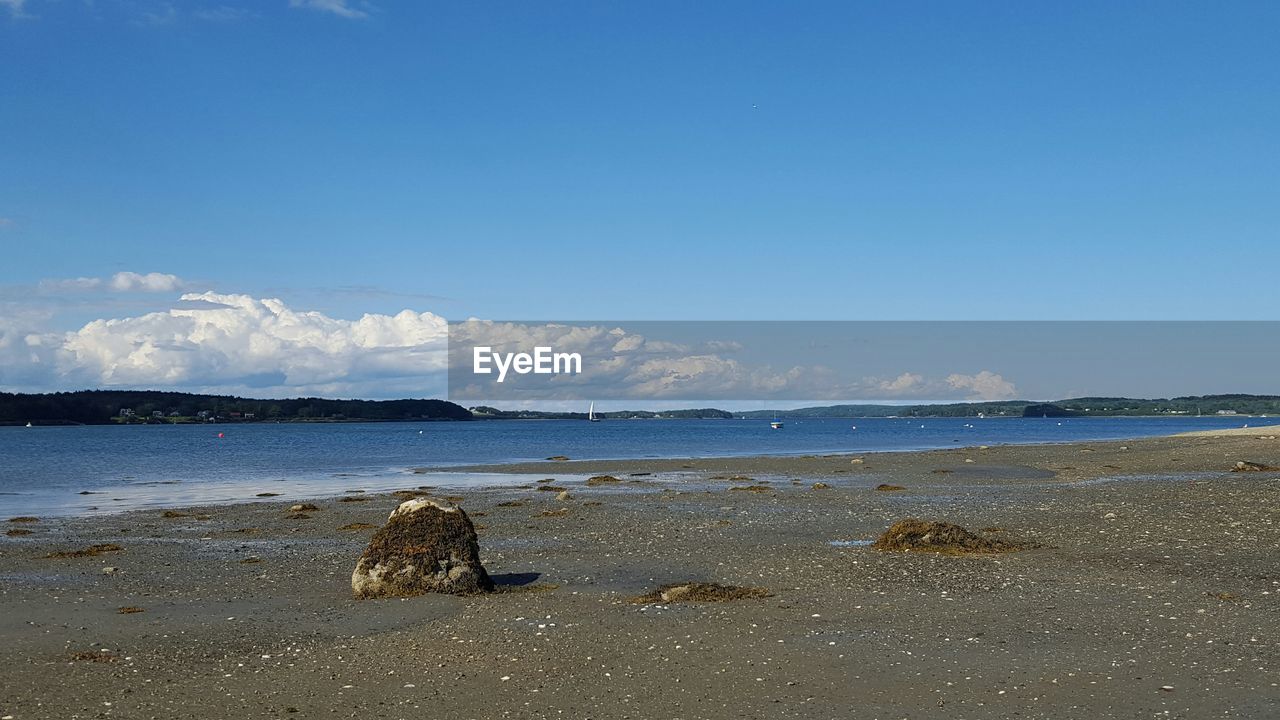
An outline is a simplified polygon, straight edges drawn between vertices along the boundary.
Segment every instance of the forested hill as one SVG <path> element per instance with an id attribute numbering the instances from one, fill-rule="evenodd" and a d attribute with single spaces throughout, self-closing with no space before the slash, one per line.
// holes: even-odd
<path id="1" fill-rule="evenodd" d="M 88 390 L 84 391 L 37 394 L 0 393 L 0 424 L 102 424 L 125 423 L 266 422 L 414 421 L 421 420 L 471 420 L 473 415 L 466 408 L 444 400 L 418 399 L 376 401 L 366 400 L 336 400 L 315 398 L 263 399 L 157 391 Z"/>
<path id="2" fill-rule="evenodd" d="M 1280 396 L 1266 395 L 1232 394 L 1222 395 L 1189 396 L 1160 399 L 1143 399 L 1108 397 L 1073 398 L 1045 403 L 1035 403 L 1028 401 L 1010 401 L 911 405 L 835 405 L 778 411 L 768 410 L 735 413 L 735 416 L 753 418 L 786 417 L 973 417 L 980 413 L 990 417 L 1010 416 L 1016 417 L 1160 416 L 1175 415 L 1280 415 Z"/>

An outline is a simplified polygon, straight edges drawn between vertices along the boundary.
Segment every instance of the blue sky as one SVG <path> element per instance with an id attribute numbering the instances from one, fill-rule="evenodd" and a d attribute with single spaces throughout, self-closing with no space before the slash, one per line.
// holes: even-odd
<path id="1" fill-rule="evenodd" d="M 176 291 L 71 300 L 71 292 L 25 293 L 38 285 L 126 272 L 173 274 L 185 289 L 269 298 L 345 320 L 409 309 L 450 318 L 575 319 L 1276 319 L 1276 293 L 1266 272 L 1280 264 L 1280 53 L 1277 3 L 951 2 L 641 2 L 453 3 L 380 0 L 0 0 L 0 278 L 12 305 L 54 330 L 178 306 Z"/>

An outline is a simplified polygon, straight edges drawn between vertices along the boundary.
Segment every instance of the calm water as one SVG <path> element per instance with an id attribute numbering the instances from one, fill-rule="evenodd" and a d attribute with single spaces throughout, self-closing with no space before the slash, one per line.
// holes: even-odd
<path id="1" fill-rule="evenodd" d="M 413 468 L 528 460 L 563 454 L 575 459 L 694 457 L 927 449 L 960 446 L 1134 438 L 1210 428 L 1275 423 L 1275 418 L 1166 418 L 1008 419 L 856 419 L 787 420 L 785 430 L 774 431 L 762 420 L 564 421 L 486 421 L 463 423 L 280 424 L 144 426 L 0 427 L 0 515 L 109 512 L 140 507 L 252 499 L 259 492 L 276 492 L 284 498 L 317 497 L 359 488 L 371 491 L 423 485 L 464 486 L 524 483 L 530 478 L 457 474 L 414 475 Z"/>

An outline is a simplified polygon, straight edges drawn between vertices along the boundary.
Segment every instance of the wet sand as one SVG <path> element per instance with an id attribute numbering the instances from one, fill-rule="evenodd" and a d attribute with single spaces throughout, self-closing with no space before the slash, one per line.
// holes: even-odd
<path id="1" fill-rule="evenodd" d="M 381 524 L 399 498 L 358 494 L 364 501 L 314 500 L 319 509 L 291 519 L 288 504 L 269 501 L 158 512 L 2 524 L 31 534 L 0 537 L 0 636 L 8 656 L 0 689 L 0 715 L 16 718 L 321 717 L 400 718 L 1006 718 L 1259 718 L 1280 715 L 1280 521 L 1280 472 L 1227 472 L 1238 459 L 1280 466 L 1280 443 L 1267 432 L 1117 442 L 814 457 L 535 463 L 483 469 L 567 476 L 613 474 L 622 481 L 591 487 L 563 480 L 573 499 L 533 488 L 468 491 L 460 501 L 478 525 L 483 560 L 504 591 L 473 599 L 437 596 L 358 602 L 350 597 L 349 575 L 372 530 L 338 529 L 353 523 Z M 1010 554 L 965 556 L 881 552 L 861 546 L 896 520 L 911 516 L 946 520 L 1035 546 Z M 767 587 L 772 597 L 713 604 L 636 605 L 631 599 L 659 585 L 687 579 Z M 96 544 L 122 547 L 83 557 L 44 557 Z"/>

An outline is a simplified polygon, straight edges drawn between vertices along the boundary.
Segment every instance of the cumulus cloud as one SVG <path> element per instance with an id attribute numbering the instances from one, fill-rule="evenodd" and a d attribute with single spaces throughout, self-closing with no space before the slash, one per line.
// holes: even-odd
<path id="1" fill-rule="evenodd" d="M 368 13 L 350 6 L 347 0 L 290 0 L 290 7 L 297 8 L 302 8 L 331 13 L 348 19 L 359 19 L 367 17 Z"/>
<path id="2" fill-rule="evenodd" d="M 394 316 L 367 314 L 357 320 L 336 319 L 318 312 L 294 310 L 278 299 L 256 299 L 249 296 L 205 292 L 181 296 L 190 306 L 128 318 L 95 320 L 64 336 L 56 354 L 59 374 L 95 385 L 182 388 L 252 388 L 294 394 L 348 394 L 372 397 L 443 389 L 440 377 L 435 388 L 423 388 L 424 379 L 445 369 L 446 321 L 431 313 L 406 310 Z"/>
<path id="3" fill-rule="evenodd" d="M 139 291 L 144 292 L 174 292 L 183 286 L 182 280 L 175 275 L 155 272 L 143 274 L 125 271 L 119 272 L 112 276 L 108 284 L 112 290 L 123 292 Z"/>
<path id="4" fill-rule="evenodd" d="M 0 295 L 0 389 L 26 391 L 95 387 L 135 387 L 268 396 L 310 395 L 371 398 L 444 396 L 448 368 L 455 369 L 447 394 L 456 401 L 553 401 L 577 399 L 655 401 L 709 400 L 924 401 L 1009 399 L 1015 396 L 1014 384 L 987 369 L 972 375 L 906 371 L 877 377 L 856 377 L 848 364 L 839 370 L 817 363 L 770 365 L 748 345 L 706 337 L 674 342 L 663 338 L 662 325 L 648 324 L 645 333 L 617 326 L 494 322 L 477 320 L 450 326 L 439 315 L 411 310 L 346 319 L 294 307 L 279 299 L 211 292 L 185 293 L 176 304 L 138 292 L 182 285 L 176 275 L 121 273 L 109 278 L 75 278 L 56 281 L 59 293 L 42 295 L 46 304 L 33 306 L 26 295 Z M 538 345 L 583 355 L 582 375 L 528 376 L 499 387 L 469 373 L 475 344 L 489 345 L 499 352 L 527 352 Z M 94 307 L 115 307 L 121 314 L 80 324 L 67 333 L 48 329 L 58 312 L 49 302 L 70 302 L 74 289 L 88 289 Z M 785 362 L 785 357 L 771 351 L 764 355 Z"/>
<path id="5" fill-rule="evenodd" d="M 1004 379 L 1001 375 L 984 370 L 973 375 L 952 374 L 947 377 L 946 381 L 949 386 L 957 390 L 966 391 L 970 394 L 965 399 L 972 400 L 990 401 L 997 400 L 1008 400 L 1016 397 L 1016 389 L 1014 384 Z"/>
<path id="6" fill-rule="evenodd" d="M 41 280 L 38 286 L 40 290 L 48 292 L 65 292 L 106 290 L 113 292 L 132 292 L 155 293 L 174 292 L 186 286 L 185 281 L 173 274 L 151 272 L 143 274 L 129 271 L 121 271 L 108 278 L 85 277 Z"/>
<path id="7" fill-rule="evenodd" d="M 917 390 L 926 384 L 924 377 L 918 374 L 905 372 L 891 380 L 882 380 L 875 383 L 878 388 L 887 393 L 896 395 L 906 393 Z"/>
<path id="8" fill-rule="evenodd" d="M 843 401 L 914 400 L 923 402 L 957 400 L 968 396 L 989 399 L 1013 396 L 1013 385 L 987 370 L 972 376 L 905 372 L 885 377 L 857 377 L 849 366 L 840 371 L 819 362 L 777 366 L 757 359 L 739 342 L 708 338 L 691 344 L 661 340 L 618 326 L 491 322 L 474 320 L 450 326 L 450 397 L 472 401 L 576 400 L 595 399 L 683 399 L 716 400 L 789 399 Z M 580 353 L 583 359 L 580 375 L 509 375 L 504 383 L 496 384 L 496 373 L 477 375 L 472 372 L 475 346 L 489 347 L 493 353 L 527 353 L 538 347 L 551 347 L 555 352 Z M 639 327 L 652 327 L 656 336 L 662 334 L 660 326 L 640 322 Z"/>

